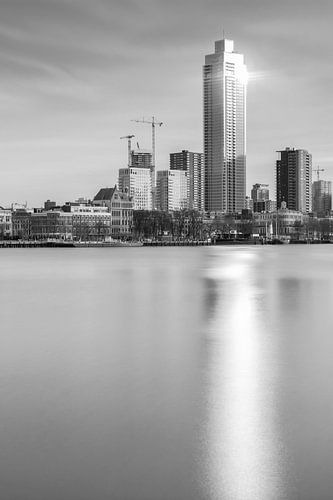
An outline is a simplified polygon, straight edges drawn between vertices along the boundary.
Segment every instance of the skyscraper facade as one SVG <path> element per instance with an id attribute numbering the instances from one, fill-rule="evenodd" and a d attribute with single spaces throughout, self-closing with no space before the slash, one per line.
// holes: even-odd
<path id="1" fill-rule="evenodd" d="M 133 210 L 153 210 L 152 198 L 151 177 L 151 171 L 147 168 L 139 168 L 131 167 L 129 168 L 123 168 L 119 169 L 119 174 L 118 183 L 120 191 L 127 191 L 133 200 Z"/>
<path id="2" fill-rule="evenodd" d="M 179 152 L 170 154 L 170 170 L 181 170 L 187 172 L 187 208 L 194 210 L 204 210 L 204 181 L 203 158 L 203 154 L 186 150 Z"/>
<path id="3" fill-rule="evenodd" d="M 286 202 L 288 210 L 296 210 L 303 213 L 307 213 L 312 211 L 312 155 L 305 150 L 301 149 L 297 149 L 287 147 L 283 150 L 278 152 L 280 156 L 276 163 L 276 185 L 277 191 L 276 195 L 277 203 L 277 208 L 280 208 L 282 202 Z"/>
<path id="4" fill-rule="evenodd" d="M 313 203 L 312 210 L 319 216 L 324 216 L 329 214 L 332 208 L 332 194 L 331 181 L 318 180 L 313 183 L 312 189 Z"/>
<path id="5" fill-rule="evenodd" d="M 156 205 L 158 210 L 167 211 L 175 211 L 187 208 L 187 189 L 188 185 L 187 180 L 187 172 L 183 170 L 163 170 L 161 171 L 157 171 L 156 196 Z"/>
<path id="6" fill-rule="evenodd" d="M 247 74 L 243 55 L 234 51 L 234 44 L 232 40 L 223 39 L 215 42 L 215 54 L 206 55 L 203 69 L 204 129 L 205 196 L 205 210 L 210 211 L 230 213 L 240 212 L 245 206 L 246 186 L 246 92 Z"/>

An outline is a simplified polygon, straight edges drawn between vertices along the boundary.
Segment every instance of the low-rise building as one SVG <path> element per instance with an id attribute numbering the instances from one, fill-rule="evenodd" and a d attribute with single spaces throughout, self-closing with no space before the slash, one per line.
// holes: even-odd
<path id="1" fill-rule="evenodd" d="M 12 237 L 15 239 L 29 240 L 31 237 L 31 211 L 22 208 L 13 210 L 12 215 Z"/>
<path id="2" fill-rule="evenodd" d="M 59 211 L 51 210 L 53 211 L 48 211 L 33 213 L 31 215 L 31 229 L 30 234 L 32 239 L 40 240 L 49 239 L 55 239 L 70 240 L 72 239 L 73 225 L 73 217 L 71 213 L 64 212 L 59 210 Z"/>
<path id="3" fill-rule="evenodd" d="M 113 188 L 101 188 L 92 201 L 94 206 L 101 207 L 107 207 L 107 208 L 111 215 L 111 220 L 110 224 L 111 230 L 111 236 L 114 238 L 127 238 L 131 236 L 133 223 L 133 198 L 126 190 L 122 191 L 117 189 L 116 186 Z"/>
<path id="4" fill-rule="evenodd" d="M 11 238 L 12 234 L 12 213 L 10 209 L 5 209 L 1 207 L 0 208 L 0 239 L 6 239 Z"/>
<path id="5" fill-rule="evenodd" d="M 72 232 L 74 241 L 105 241 L 105 239 L 111 235 L 112 229 L 112 218 L 107 206 L 95 206 L 77 203 L 70 204 L 65 204 L 64 209 L 72 214 L 72 224 L 73 228 Z"/>
<path id="6" fill-rule="evenodd" d="M 299 234 L 300 227 L 304 223 L 306 216 L 300 212 L 295 210 L 289 210 L 283 202 L 281 207 L 281 208 L 274 212 L 270 212 L 254 213 L 253 218 L 253 234 L 257 234 L 263 237 L 269 238 L 274 236 L 289 235 L 291 236 Z"/>

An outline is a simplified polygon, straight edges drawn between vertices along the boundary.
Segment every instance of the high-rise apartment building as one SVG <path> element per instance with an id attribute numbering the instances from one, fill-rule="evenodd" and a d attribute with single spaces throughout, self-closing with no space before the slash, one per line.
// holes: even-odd
<path id="1" fill-rule="evenodd" d="M 123 168 L 119 169 L 119 173 L 118 186 L 120 191 L 127 191 L 132 198 L 133 202 L 133 210 L 153 210 L 152 199 L 151 174 L 150 169 L 146 168 L 140 168 L 130 167 L 128 168 Z"/>
<path id="2" fill-rule="evenodd" d="M 332 208 L 332 185 L 331 181 L 318 180 L 313 182 L 312 189 L 312 199 L 313 203 L 312 210 L 318 214 L 316 215 L 323 216 L 329 214 Z"/>
<path id="3" fill-rule="evenodd" d="M 189 209 L 198 210 L 204 210 L 204 181 L 203 158 L 203 154 L 186 150 L 179 152 L 170 154 L 170 170 L 181 170 L 187 172 L 187 205 Z"/>
<path id="4" fill-rule="evenodd" d="M 243 55 L 234 51 L 234 44 L 232 40 L 223 39 L 215 42 L 215 54 L 206 55 L 203 71 L 204 125 L 204 153 L 205 175 L 205 210 L 210 211 L 219 211 L 227 213 L 239 212 L 245 207 L 246 185 L 246 93 L 247 73 Z"/>
<path id="5" fill-rule="evenodd" d="M 183 170 L 165 170 L 161 171 L 157 171 L 156 196 L 156 206 L 158 210 L 167 211 L 173 211 L 187 208 L 187 193 L 188 191 L 187 172 Z"/>
<path id="6" fill-rule="evenodd" d="M 288 210 L 296 210 L 303 213 L 307 213 L 312 211 L 312 155 L 305 150 L 301 149 L 297 149 L 287 147 L 283 150 L 278 152 L 280 156 L 276 163 L 276 186 L 277 208 L 280 208 L 282 202 L 286 202 Z"/>

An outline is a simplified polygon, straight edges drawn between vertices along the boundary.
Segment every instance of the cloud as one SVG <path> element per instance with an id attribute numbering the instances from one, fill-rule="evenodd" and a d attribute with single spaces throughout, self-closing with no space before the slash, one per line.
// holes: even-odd
<path id="1" fill-rule="evenodd" d="M 76 173 L 67 177 L 66 192 L 83 193 L 95 172 L 103 173 L 101 181 L 109 176 L 116 180 L 117 170 L 126 160 L 126 152 L 119 137 L 133 131 L 142 147 L 150 147 L 150 127 L 134 126 L 130 119 L 154 114 L 166 124 L 159 132 L 157 157 L 164 168 L 168 163 L 168 153 L 183 148 L 202 150 L 202 67 L 205 54 L 213 51 L 215 39 L 222 38 L 222 30 L 235 41 L 236 50 L 244 53 L 249 71 L 255 78 L 250 80 L 248 98 L 248 183 L 260 182 L 262 176 L 273 184 L 275 152 L 285 141 L 299 143 L 318 154 L 323 148 L 325 158 L 329 158 L 330 137 L 333 121 L 331 94 L 333 71 L 329 62 L 332 50 L 331 25 L 333 6 L 326 0 L 313 1 L 231 0 L 117 0 L 0 0 L 0 62 L 2 75 L 0 85 L 0 106 L 3 124 L 2 143 L 6 153 L 2 160 L 18 179 L 23 168 L 42 172 L 45 164 L 49 164 L 48 175 L 53 178 L 62 164 Z M 0 189 L 0 204 L 15 197 L 15 183 L 8 188 L 4 177 Z M 44 199 L 45 175 L 34 189 L 34 200 Z M 54 197 L 61 198 L 61 184 L 53 183 Z M 40 153 L 31 153 L 41 141 Z M 79 168 L 81 174 L 74 183 Z M 14 143 L 19 151 L 15 153 Z"/>

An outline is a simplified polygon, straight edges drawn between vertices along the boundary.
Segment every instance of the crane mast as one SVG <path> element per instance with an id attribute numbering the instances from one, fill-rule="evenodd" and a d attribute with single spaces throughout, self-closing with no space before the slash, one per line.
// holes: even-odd
<path id="1" fill-rule="evenodd" d="M 155 170 L 156 156 L 156 141 L 155 136 L 156 130 L 155 132 L 156 126 L 162 127 L 163 123 L 164 122 L 160 122 L 156 121 L 155 117 L 153 116 L 151 120 L 147 120 L 143 118 L 142 119 L 138 119 L 130 120 L 135 122 L 140 123 L 150 124 L 152 128 L 152 155 L 151 176 L 152 192 L 153 208 L 155 208 L 155 201 L 156 181 L 156 174 Z"/>
<path id="2" fill-rule="evenodd" d="M 132 166 L 131 165 L 131 139 L 135 137 L 134 135 L 126 135 L 128 136 L 123 136 L 119 138 L 122 139 L 128 139 L 128 167 Z"/>
<path id="3" fill-rule="evenodd" d="M 313 171 L 317 173 L 317 181 L 319 181 L 319 172 L 323 172 L 325 169 L 322 168 L 321 170 L 318 165 L 317 169 L 313 169 Z"/>

